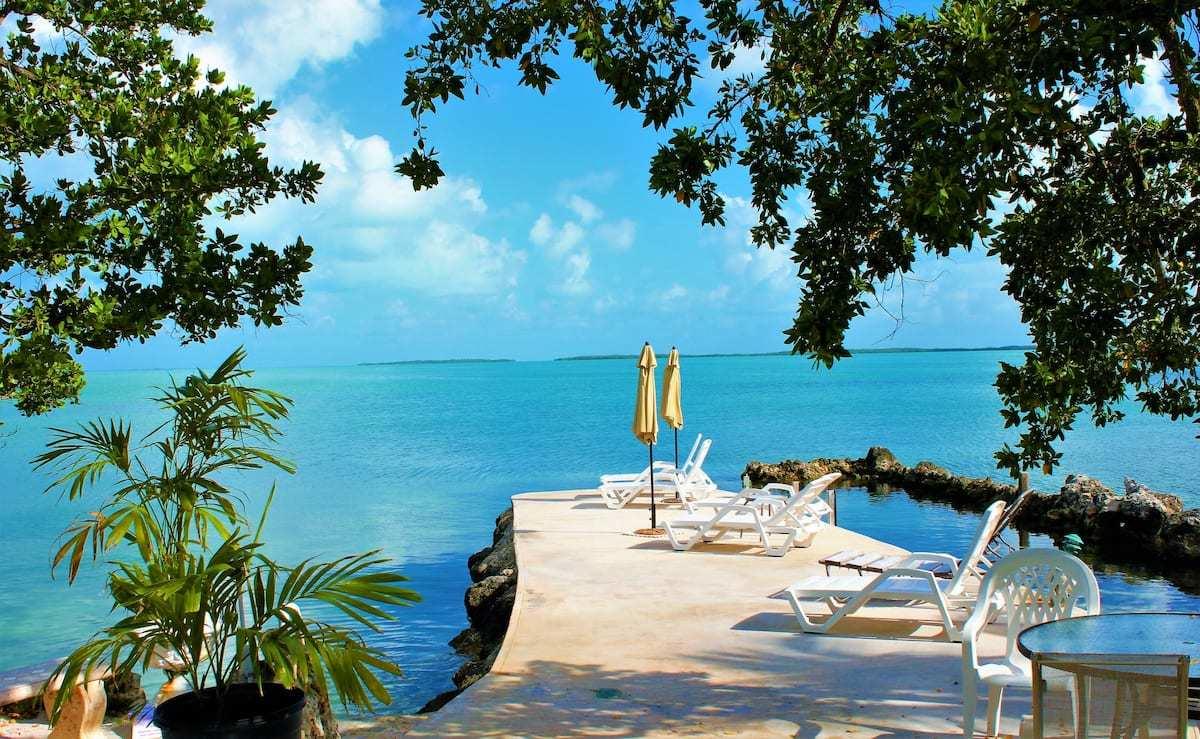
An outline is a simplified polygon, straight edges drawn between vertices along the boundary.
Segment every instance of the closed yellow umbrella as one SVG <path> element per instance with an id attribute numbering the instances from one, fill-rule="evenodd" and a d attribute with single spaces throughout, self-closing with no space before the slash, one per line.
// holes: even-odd
<path id="1" fill-rule="evenodd" d="M 660 412 L 663 419 L 674 431 L 675 449 L 675 466 L 678 470 L 678 430 L 684 426 L 684 417 L 681 405 L 681 376 L 678 350 L 672 346 L 663 375 L 663 392 Z"/>
<path id="2" fill-rule="evenodd" d="M 656 507 L 654 493 L 653 447 L 657 440 L 658 430 L 658 420 L 656 412 L 656 397 L 654 371 L 657 364 L 654 352 L 650 344 L 646 341 L 638 360 L 639 373 L 632 431 L 635 437 L 643 443 L 648 445 L 650 462 L 651 528 L 656 528 Z"/>

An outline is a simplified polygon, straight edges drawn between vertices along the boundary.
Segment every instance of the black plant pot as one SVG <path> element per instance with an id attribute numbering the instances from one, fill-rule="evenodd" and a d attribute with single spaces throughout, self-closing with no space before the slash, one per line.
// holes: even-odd
<path id="1" fill-rule="evenodd" d="M 161 731 L 163 739 L 241 739 L 245 738 L 278 739 L 300 739 L 305 697 L 302 690 L 288 688 L 276 683 L 263 683 L 261 694 L 256 683 L 238 683 L 230 686 L 222 702 L 218 703 L 215 688 L 209 688 L 199 692 L 187 692 L 165 701 L 155 708 L 154 723 Z"/>

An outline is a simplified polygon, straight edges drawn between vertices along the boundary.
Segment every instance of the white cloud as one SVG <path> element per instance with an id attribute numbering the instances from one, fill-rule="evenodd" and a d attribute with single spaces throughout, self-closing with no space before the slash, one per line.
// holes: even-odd
<path id="1" fill-rule="evenodd" d="M 527 257 L 523 251 L 511 249 L 506 241 L 495 242 L 458 224 L 433 220 L 414 241 L 408 229 L 377 229 L 370 234 L 360 233 L 350 246 L 349 253 L 331 262 L 329 272 L 334 279 L 349 284 L 387 285 L 437 297 L 498 295 L 508 293 L 517 285 L 519 272 Z"/>
<path id="2" fill-rule="evenodd" d="M 542 213 L 531 227 L 529 234 L 530 238 L 536 245 L 545 247 L 550 256 L 557 259 L 567 257 L 573 249 L 581 244 L 586 235 L 586 231 L 577 223 L 573 221 L 567 221 L 560 227 L 555 226 L 552 218 L 547 213 Z"/>
<path id="3" fill-rule="evenodd" d="M 595 299 L 593 303 L 593 310 L 597 313 L 605 313 L 617 305 L 617 299 L 610 294 L 606 294 Z"/>
<path id="4" fill-rule="evenodd" d="M 1131 103 L 1136 114 L 1160 119 L 1180 113 L 1180 109 L 1167 77 L 1167 69 L 1165 61 L 1159 57 L 1140 57 L 1139 62 L 1143 68 L 1144 83 L 1130 87 Z"/>
<path id="5" fill-rule="evenodd" d="M 749 200 L 738 196 L 724 195 L 726 203 L 725 215 L 727 224 L 725 230 L 726 242 L 732 250 L 726 258 L 725 265 L 727 272 L 744 277 L 754 284 L 763 284 L 780 291 L 794 289 L 796 285 L 796 274 L 789 250 L 785 247 L 774 249 L 755 246 L 750 236 L 750 229 L 757 221 L 757 212 Z M 788 213 L 789 223 L 797 220 L 800 216 Z"/>
<path id="6" fill-rule="evenodd" d="M 529 233 L 530 239 L 537 245 L 544 246 L 550 242 L 554 235 L 554 228 L 552 218 L 546 213 L 542 213 L 535 222 Z"/>
<path id="7" fill-rule="evenodd" d="M 611 170 L 604 170 L 585 174 L 579 177 L 564 180 L 559 183 L 559 194 L 564 197 L 580 191 L 595 192 L 602 192 L 611 188 L 616 182 L 618 178 L 617 173 Z"/>
<path id="8" fill-rule="evenodd" d="M 731 287 L 726 284 L 721 284 L 709 291 L 706 296 L 707 299 L 712 302 L 717 303 L 725 301 L 729 296 Z"/>
<path id="9" fill-rule="evenodd" d="M 529 236 L 533 243 L 544 248 L 548 257 L 558 264 L 562 274 L 561 281 L 554 286 L 557 291 L 567 295 L 578 296 L 590 293 L 593 287 L 588 276 L 592 258 L 586 249 L 579 248 L 588 234 L 582 226 L 574 221 L 567 221 L 558 227 L 548 213 L 541 213 L 530 229 Z"/>
<path id="10" fill-rule="evenodd" d="M 488 210 L 479 186 L 470 179 L 450 176 L 432 190 L 414 191 L 409 180 L 394 173 L 396 158 L 387 140 L 377 135 L 359 137 L 346 130 L 339 121 L 318 111 L 310 101 L 302 100 L 281 109 L 263 136 L 273 165 L 295 167 L 305 160 L 317 160 L 325 173 L 314 205 L 278 200 L 228 227 L 247 239 L 263 239 L 274 245 L 302 233 L 315 249 L 312 281 L 328 281 L 361 289 L 386 289 L 392 302 L 398 289 L 430 296 L 500 296 L 512 290 L 526 259 L 525 253 L 473 231 L 473 223 Z"/>
<path id="11" fill-rule="evenodd" d="M 678 283 L 674 283 L 669 287 L 656 295 L 655 298 L 662 308 L 666 309 L 676 306 L 691 293 L 686 287 Z"/>
<path id="12" fill-rule="evenodd" d="M 567 269 L 566 275 L 560 286 L 561 291 L 570 295 L 582 295 L 591 292 L 592 286 L 587 276 L 591 263 L 590 256 L 585 250 L 568 256 L 565 261 Z"/>
<path id="13" fill-rule="evenodd" d="M 200 37 L 181 36 L 173 40 L 180 56 L 190 53 L 199 57 L 205 68 L 217 67 L 226 73 L 227 84 L 249 84 L 260 97 L 273 97 L 284 84 L 304 69 L 317 69 L 350 55 L 356 47 L 374 40 L 383 30 L 385 12 L 379 0 L 239 0 L 210 0 L 203 11 L 214 22 L 214 32 Z"/>
<path id="14" fill-rule="evenodd" d="M 404 328 L 412 328 L 418 325 L 418 321 L 409 305 L 406 301 L 397 299 L 390 302 L 387 306 L 385 310 L 386 315 L 398 326 Z"/>
<path id="15" fill-rule="evenodd" d="M 581 243 L 585 235 L 584 231 L 580 225 L 572 221 L 567 221 L 559 230 L 556 237 L 551 245 L 551 251 L 556 256 L 562 256 L 566 254 Z"/>
<path id="16" fill-rule="evenodd" d="M 318 195 L 318 207 L 329 212 L 334 204 L 342 217 L 353 216 L 356 224 L 428 217 L 450 211 L 462 214 L 481 214 L 488 210 L 480 189 L 471 179 L 447 177 L 433 189 L 419 192 L 414 191 L 410 181 L 394 173 L 396 158 L 387 140 L 376 134 L 361 139 L 347 131 L 335 120 L 319 113 L 309 100 L 302 100 L 282 109 L 270 123 L 264 136 L 268 155 L 274 163 L 295 166 L 306 160 L 317 160 L 325 173 Z"/>
<path id="17" fill-rule="evenodd" d="M 567 207 L 576 213 L 584 224 L 589 223 L 601 217 L 602 213 L 600 209 L 592 202 L 578 195 L 572 194 L 567 199 Z"/>
<path id="18" fill-rule="evenodd" d="M 596 235 L 602 240 L 618 251 L 628 250 L 633 244 L 636 236 L 636 223 L 629 218 L 623 218 L 617 221 L 602 223 L 596 227 Z"/>
<path id="19" fill-rule="evenodd" d="M 712 68 L 712 54 L 708 55 L 702 68 L 703 80 L 712 90 L 717 90 L 724 81 L 744 76 L 757 77 L 765 71 L 767 61 L 770 57 L 772 48 L 769 40 L 764 40 L 750 47 L 740 46 L 734 49 L 734 57 L 730 65 L 723 70 Z"/>

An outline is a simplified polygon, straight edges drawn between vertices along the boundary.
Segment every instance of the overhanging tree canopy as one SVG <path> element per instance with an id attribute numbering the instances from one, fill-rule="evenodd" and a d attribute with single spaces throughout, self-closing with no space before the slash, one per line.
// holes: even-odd
<path id="1" fill-rule="evenodd" d="M 252 211 L 278 196 L 312 200 L 322 175 L 315 162 L 290 171 L 269 164 L 258 136 L 275 110 L 246 87 L 223 87 L 219 71 L 202 76 L 196 58 L 176 59 L 167 34 L 198 34 L 211 29 L 197 0 L 0 0 L 0 27 L 7 36 L 0 53 L 0 399 L 13 399 L 24 413 L 42 413 L 78 395 L 84 374 L 71 355 L 85 348 L 109 349 L 126 340 L 146 340 L 170 322 L 185 341 L 202 341 L 247 317 L 261 325 L 275 325 L 302 294 L 300 277 L 310 266 L 311 248 L 300 239 L 277 250 L 260 243 L 242 245 L 236 236 L 205 225 L 210 218 L 230 218 Z M 44 176 L 48 168 L 67 173 Z"/>
<path id="2" fill-rule="evenodd" d="M 1055 447 L 1085 408 L 1099 426 L 1122 417 L 1119 404 L 1130 388 L 1148 411 L 1180 419 L 1200 412 L 1200 257 L 1196 195 L 1200 194 L 1200 68 L 1195 49 L 1198 2 L 1103 0 L 948 0 L 928 15 L 890 12 L 875 0 L 700 0 L 701 21 L 687 17 L 684 4 L 665 0 L 422 0 L 422 12 L 433 21 L 427 40 L 409 53 L 414 63 L 405 80 L 405 103 L 418 122 L 416 148 L 397 168 L 419 187 L 430 187 L 443 175 L 421 120 L 452 96 L 462 97 L 475 67 L 516 65 L 521 83 L 543 92 L 558 77 L 550 63 L 562 52 L 588 63 L 616 106 L 635 109 L 650 128 L 675 127 L 650 164 L 650 189 L 699 209 L 704 224 L 723 224 L 723 201 L 713 177 L 733 165 L 747 172 L 758 219 L 750 234 L 758 247 L 792 249 L 803 292 L 786 342 L 827 365 L 847 355 L 844 332 L 888 282 L 911 271 L 919 249 L 944 257 L 959 249 L 986 249 L 1010 270 L 1003 289 L 1015 299 L 1035 345 L 1022 365 L 1003 364 L 997 380 L 1006 425 L 1023 427 L 1019 442 L 996 453 L 999 465 L 1012 471 L 1040 466 L 1048 473 L 1061 458 Z M 1156 120 L 1136 114 L 1129 91 L 1161 53 L 1182 112 Z M 687 121 L 702 55 L 718 71 L 748 52 L 762 55 L 762 71 L 726 79 L 702 121 Z M 812 199 L 812 216 L 802 224 L 788 222 L 784 203 L 804 189 Z"/>

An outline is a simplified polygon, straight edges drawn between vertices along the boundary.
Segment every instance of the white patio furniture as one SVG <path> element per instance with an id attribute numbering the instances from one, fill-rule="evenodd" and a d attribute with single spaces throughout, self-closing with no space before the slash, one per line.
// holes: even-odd
<path id="1" fill-rule="evenodd" d="M 648 484 L 651 472 L 670 472 L 676 469 L 673 463 L 656 459 L 651 467 L 648 467 L 637 473 L 622 473 L 601 475 L 600 479 L 602 487 L 605 483 L 613 485 L 632 484 L 641 482 Z M 698 434 L 683 464 L 677 469 L 686 471 L 691 467 L 703 440 L 703 434 Z"/>
<path id="2" fill-rule="evenodd" d="M 757 489 L 747 489 L 728 501 L 711 503 L 704 501 L 693 505 L 689 511 L 665 524 L 667 535 L 674 549 L 685 552 L 701 542 L 714 542 L 733 532 L 755 534 L 768 556 L 783 556 L 794 546 L 808 546 L 814 535 L 827 525 L 806 510 L 809 502 L 841 475 L 835 473 L 816 479 L 800 491 L 791 490 L 791 495 L 785 498 Z"/>
<path id="3" fill-rule="evenodd" d="M 968 608 L 974 601 L 974 594 L 968 592 L 968 586 L 1005 506 L 1004 501 L 996 501 L 986 511 L 977 529 L 969 554 L 959 563 L 952 555 L 917 551 L 905 557 L 895 566 L 870 579 L 856 575 L 840 576 L 813 576 L 791 585 L 784 592 L 803 630 L 809 633 L 826 633 L 846 616 L 874 601 L 883 601 L 910 606 L 931 605 L 937 609 L 942 619 L 946 639 L 959 642 L 961 635 L 950 617 L 950 610 Z M 805 609 L 805 601 L 825 601 L 831 612 L 830 617 L 821 623 L 812 621 Z M 939 579 L 930 571 L 918 568 L 919 563 L 941 561 L 953 568 L 953 578 Z"/>
<path id="4" fill-rule="evenodd" d="M 965 738 L 973 736 L 980 684 L 987 687 L 987 736 L 996 736 L 1004 690 L 1008 687 L 1032 688 L 1032 669 L 1030 661 L 1018 652 L 1017 641 L 1021 632 L 1031 626 L 1072 616 L 1078 611 L 1090 616 L 1100 612 L 1100 594 L 1095 576 L 1087 565 L 1071 554 L 1054 549 L 1026 549 L 1007 556 L 995 563 L 982 581 L 974 610 L 962 628 L 963 684 L 963 729 Z M 980 661 L 977 643 L 980 632 L 999 616 L 1006 623 L 1006 647 L 1003 656 L 996 660 Z M 1077 705 L 1074 695 L 1075 681 L 1065 673 L 1048 670 L 1043 677 L 1045 688 L 1065 690 L 1072 694 L 1072 705 Z"/>
<path id="5" fill-rule="evenodd" d="M 716 486 L 704 471 L 703 466 L 712 444 L 712 439 L 704 439 L 701 443 L 695 457 L 679 471 L 672 468 L 654 471 L 651 475 L 640 476 L 628 479 L 611 479 L 602 482 L 598 490 L 606 505 L 612 509 L 622 508 L 640 495 L 650 494 L 652 477 L 656 494 L 668 494 L 676 496 L 686 503 L 704 497 L 716 490 Z"/>

